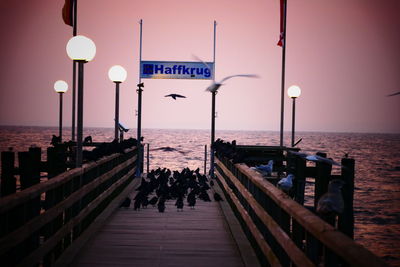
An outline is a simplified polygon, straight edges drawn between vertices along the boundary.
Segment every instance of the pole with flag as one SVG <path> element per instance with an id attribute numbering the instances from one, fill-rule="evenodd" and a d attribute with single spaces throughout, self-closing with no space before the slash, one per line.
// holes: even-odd
<path id="1" fill-rule="evenodd" d="M 283 140 L 284 120 L 284 105 L 285 83 L 285 67 L 286 45 L 286 26 L 287 4 L 287 0 L 280 0 L 280 36 L 277 45 L 282 47 L 282 66 L 281 87 L 281 108 L 280 129 L 280 145 L 282 148 L 283 144 Z"/>
<path id="2" fill-rule="evenodd" d="M 64 6 L 63 6 L 62 10 L 62 14 L 63 20 L 65 24 L 73 27 L 73 36 L 77 36 L 77 0 L 65 0 Z M 77 62 L 73 61 L 73 66 L 72 89 L 72 119 L 71 136 L 71 140 L 74 141 L 75 139 L 75 130 L 76 108 L 76 66 Z"/>

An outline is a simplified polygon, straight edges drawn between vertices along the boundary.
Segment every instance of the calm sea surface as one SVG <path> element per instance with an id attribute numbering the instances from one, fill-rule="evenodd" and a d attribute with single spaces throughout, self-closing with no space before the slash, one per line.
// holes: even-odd
<path id="1" fill-rule="evenodd" d="M 355 217 L 355 240 L 382 258 L 392 266 L 400 266 L 400 134 L 325 133 L 314 132 L 299 132 L 296 137 L 304 139 L 298 146 L 307 153 L 324 152 L 338 162 L 347 152 L 356 162 L 356 172 L 354 201 Z M 210 135 L 209 130 L 183 130 L 143 129 L 144 142 L 150 144 L 150 168 L 165 167 L 174 170 L 180 170 L 185 167 L 193 169 L 199 167 L 202 171 L 204 167 L 204 145 L 209 143 Z M 14 151 L 24 151 L 32 145 L 42 147 L 43 153 L 50 143 L 53 134 L 58 134 L 57 128 L 45 127 L 20 127 L 0 126 L 0 151 L 6 151 L 9 147 L 13 147 Z M 227 141 L 237 140 L 238 145 L 279 145 L 279 132 L 238 131 L 216 131 L 216 138 L 221 138 Z M 85 128 L 84 136 L 92 135 L 94 142 L 109 141 L 113 139 L 114 131 L 110 128 Z M 136 131 L 133 129 L 126 134 L 124 138 L 136 137 Z M 65 140 L 70 138 L 70 132 L 67 128 L 63 133 Z M 311 192 L 313 184 L 308 182 L 306 192 Z M 290 144 L 289 133 L 286 133 L 285 144 Z M 166 146 L 174 149 L 171 151 L 163 151 Z M 45 159 L 44 153 L 41 160 Z"/>

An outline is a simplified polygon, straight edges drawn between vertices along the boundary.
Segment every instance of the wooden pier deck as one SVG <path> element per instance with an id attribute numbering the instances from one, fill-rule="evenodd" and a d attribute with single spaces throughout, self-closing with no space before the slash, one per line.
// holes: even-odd
<path id="1" fill-rule="evenodd" d="M 166 209 L 164 213 L 159 213 L 157 208 L 150 205 L 146 210 L 134 211 L 132 207 L 128 208 L 120 208 L 106 221 L 104 225 L 86 244 L 76 257 L 71 266 L 189 266 L 193 267 L 198 266 L 259 266 L 256 257 L 233 214 L 226 203 L 196 201 L 195 210 L 185 206 L 183 212 L 178 212 L 172 200 L 166 202 Z"/>

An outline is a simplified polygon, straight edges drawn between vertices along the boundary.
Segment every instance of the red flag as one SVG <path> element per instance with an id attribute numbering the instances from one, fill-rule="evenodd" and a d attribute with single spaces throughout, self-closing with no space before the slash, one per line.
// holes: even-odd
<path id="1" fill-rule="evenodd" d="M 62 13 L 63 21 L 68 25 L 73 26 L 73 0 L 65 0 L 65 3 L 62 9 Z"/>
<path id="2" fill-rule="evenodd" d="M 280 35 L 279 40 L 277 44 L 277 45 L 282 47 L 284 43 L 285 19 L 285 0 L 280 0 Z"/>

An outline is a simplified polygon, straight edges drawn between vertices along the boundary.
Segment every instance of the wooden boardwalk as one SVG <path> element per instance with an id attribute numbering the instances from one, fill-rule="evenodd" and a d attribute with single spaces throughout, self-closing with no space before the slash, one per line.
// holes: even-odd
<path id="1" fill-rule="evenodd" d="M 257 261 L 248 244 L 244 244 L 245 240 L 242 233 L 232 235 L 232 230 L 239 229 L 238 225 L 232 227 L 232 222 L 228 225 L 225 216 L 227 212 L 222 210 L 219 202 L 204 202 L 198 199 L 195 210 L 185 206 L 183 212 L 177 212 L 174 201 L 169 200 L 166 205 L 165 213 L 159 213 L 156 207 L 149 206 L 146 210 L 134 211 L 132 207 L 128 208 L 119 208 L 108 220 L 105 224 L 83 248 L 76 257 L 71 266 L 187 266 L 194 267 L 231 266 L 258 266 Z M 234 221 L 232 214 L 228 221 Z M 227 205 L 226 201 L 221 206 Z M 250 255 L 251 259 L 245 259 Z"/>

